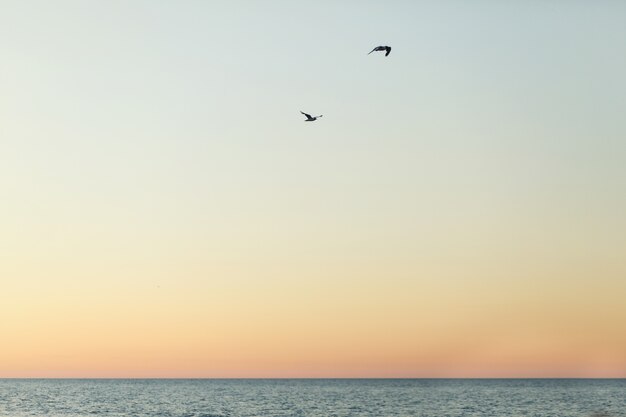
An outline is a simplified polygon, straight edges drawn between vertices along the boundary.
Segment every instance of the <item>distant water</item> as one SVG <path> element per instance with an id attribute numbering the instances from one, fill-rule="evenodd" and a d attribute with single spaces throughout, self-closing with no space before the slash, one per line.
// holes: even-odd
<path id="1" fill-rule="evenodd" d="M 378 379 L 366 380 L 20 380 L 0 379 L 0 417 L 44 416 L 85 417 L 90 416 L 145 417 L 292 416 L 330 417 L 335 416 L 447 416 L 544 416 L 548 417 L 575 416 L 595 417 L 626 416 L 626 380 L 576 380 L 566 379 L 534 380 L 530 379 L 510 380 L 469 380 L 439 379 L 389 380 Z"/>

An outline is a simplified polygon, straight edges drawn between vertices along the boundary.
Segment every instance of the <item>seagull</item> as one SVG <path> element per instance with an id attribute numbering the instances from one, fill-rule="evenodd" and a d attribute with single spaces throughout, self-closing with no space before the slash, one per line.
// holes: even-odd
<path id="1" fill-rule="evenodd" d="M 375 51 L 386 51 L 385 56 L 387 56 L 389 55 L 391 51 L 391 47 L 389 46 L 377 46 L 379 47 L 375 47 L 368 55 Z"/>
<path id="2" fill-rule="evenodd" d="M 310 121 L 314 121 L 318 118 L 322 117 L 322 115 L 317 116 L 313 117 L 310 115 L 301 111 L 301 113 L 307 117 L 307 120 L 306 118 L 305 122 Z"/>

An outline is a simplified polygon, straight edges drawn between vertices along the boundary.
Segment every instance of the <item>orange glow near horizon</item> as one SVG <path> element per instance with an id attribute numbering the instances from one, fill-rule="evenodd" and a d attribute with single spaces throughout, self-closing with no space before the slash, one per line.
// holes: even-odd
<path id="1" fill-rule="evenodd" d="M 310 269 L 306 283 L 288 280 L 288 270 L 270 286 L 266 281 L 236 279 L 248 269 L 230 271 L 230 278 L 216 287 L 215 280 L 195 281 L 192 293 L 175 281 L 162 281 L 146 288 L 124 288 L 123 282 L 108 282 L 109 288 L 75 281 L 57 289 L 43 281 L 24 289 L 31 297 L 27 305 L 16 293 L 20 286 L 13 285 L 13 297 L 1 306 L 2 324 L 3 343 L 0 349 L 0 373 L 2 377 L 155 377 L 168 378 L 319 377 L 626 377 L 626 335 L 614 330 L 622 326 L 620 293 L 616 291 L 609 297 L 591 289 L 584 294 L 586 304 L 575 297 L 581 289 L 544 288 L 544 293 L 509 291 L 492 281 L 478 286 L 476 281 L 456 280 L 455 288 L 439 280 L 374 279 L 381 272 L 373 267 L 358 274 L 358 279 L 343 279 L 326 275 L 324 280 L 314 280 Z"/>

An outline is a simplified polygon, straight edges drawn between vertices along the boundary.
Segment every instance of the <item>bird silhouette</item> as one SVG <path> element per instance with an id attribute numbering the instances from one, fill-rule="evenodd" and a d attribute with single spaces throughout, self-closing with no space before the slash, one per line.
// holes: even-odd
<path id="1" fill-rule="evenodd" d="M 310 121 L 314 121 L 318 118 L 323 116 L 322 115 L 316 116 L 314 117 L 308 114 L 301 111 L 301 113 L 307 117 L 307 119 L 303 121 L 307 122 Z"/>
<path id="2" fill-rule="evenodd" d="M 368 55 L 375 51 L 386 51 L 385 56 L 387 56 L 389 55 L 391 51 L 391 47 L 389 46 L 379 46 L 377 47 L 376 47 L 371 51 L 368 54 Z"/>

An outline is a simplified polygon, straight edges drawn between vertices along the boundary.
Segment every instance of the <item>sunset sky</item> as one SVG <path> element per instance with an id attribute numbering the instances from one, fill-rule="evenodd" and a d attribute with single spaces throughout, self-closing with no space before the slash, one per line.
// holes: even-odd
<path id="1" fill-rule="evenodd" d="M 0 0 L 0 377 L 626 377 L 626 2 L 620 1 L 262 1 L 42 1 Z M 367 53 L 377 45 L 392 45 L 392 54 Z M 300 111 L 324 116 L 306 124 Z"/>

